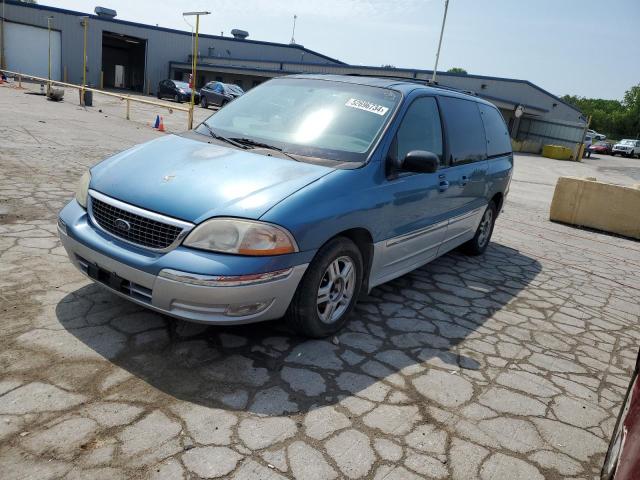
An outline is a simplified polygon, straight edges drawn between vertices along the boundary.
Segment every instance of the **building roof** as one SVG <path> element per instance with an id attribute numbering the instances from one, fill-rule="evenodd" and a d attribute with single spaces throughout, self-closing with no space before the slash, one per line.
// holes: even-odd
<path id="1" fill-rule="evenodd" d="M 26 3 L 16 0 L 3 0 L 8 4 L 17 6 L 70 15 L 79 16 L 87 16 L 92 19 L 126 25 L 158 31 L 162 31 L 170 33 L 191 36 L 191 32 L 187 31 L 157 26 L 91 14 L 55 7 L 31 3 Z M 338 65 L 346 65 L 346 63 L 318 52 L 309 49 L 297 44 L 289 44 L 247 39 L 240 39 L 233 37 L 228 37 L 217 35 L 204 34 L 200 33 L 198 37 L 229 41 L 281 47 L 292 49 L 312 54 Z"/>

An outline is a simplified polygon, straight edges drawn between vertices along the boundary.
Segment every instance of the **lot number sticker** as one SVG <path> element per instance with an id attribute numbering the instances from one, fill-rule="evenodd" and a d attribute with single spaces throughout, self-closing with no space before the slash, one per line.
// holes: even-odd
<path id="1" fill-rule="evenodd" d="M 382 116 L 386 114 L 389 108 L 383 106 L 368 102 L 368 101 L 351 98 L 344 104 L 348 107 L 359 109 L 373 113 Z"/>

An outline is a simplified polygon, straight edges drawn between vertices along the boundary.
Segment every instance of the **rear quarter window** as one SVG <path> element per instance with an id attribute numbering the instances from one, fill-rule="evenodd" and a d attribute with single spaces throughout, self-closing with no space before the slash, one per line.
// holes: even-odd
<path id="1" fill-rule="evenodd" d="M 439 100 L 446 126 L 451 164 L 469 163 L 486 159 L 487 154 L 485 134 L 477 102 L 458 98 L 442 96 Z"/>
<path id="2" fill-rule="evenodd" d="M 482 104 L 478 104 L 485 131 L 487 143 L 487 156 L 492 157 L 510 154 L 512 150 L 511 140 L 504 120 L 501 114 L 496 108 Z"/>

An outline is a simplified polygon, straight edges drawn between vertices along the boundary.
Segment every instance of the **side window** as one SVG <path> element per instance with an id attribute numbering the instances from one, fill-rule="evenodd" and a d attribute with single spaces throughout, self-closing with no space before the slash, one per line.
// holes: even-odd
<path id="1" fill-rule="evenodd" d="M 458 98 L 443 96 L 439 98 L 447 130 L 449 150 L 452 164 L 467 163 L 486 159 L 487 154 L 485 134 L 477 102 Z"/>
<path id="2" fill-rule="evenodd" d="M 485 131 L 487 143 L 487 154 L 489 157 L 510 154 L 512 150 L 510 138 L 503 118 L 501 114 L 496 108 L 482 104 L 478 104 Z"/>
<path id="3" fill-rule="evenodd" d="M 396 134 L 395 143 L 395 154 L 397 159 L 403 159 L 407 153 L 413 150 L 422 150 L 435 153 L 442 162 L 443 150 L 442 131 L 440 118 L 436 101 L 434 97 L 422 97 L 413 101 L 408 109 Z"/>

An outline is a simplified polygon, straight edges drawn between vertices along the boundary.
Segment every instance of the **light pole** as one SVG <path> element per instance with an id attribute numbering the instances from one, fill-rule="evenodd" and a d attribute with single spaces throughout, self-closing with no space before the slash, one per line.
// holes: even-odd
<path id="1" fill-rule="evenodd" d="M 6 68 L 4 51 L 5 53 L 5 25 L 4 21 L 5 13 L 5 2 L 6 1 L 2 0 L 2 14 L 0 22 L 0 68 Z"/>
<path id="2" fill-rule="evenodd" d="M 82 17 L 82 25 L 84 30 L 83 35 L 84 35 L 83 46 L 83 63 L 82 80 L 81 97 L 81 101 L 80 103 L 83 107 L 85 104 L 85 98 L 86 74 L 87 52 L 87 31 L 89 16 L 84 16 L 86 17 Z"/>
<path id="3" fill-rule="evenodd" d="M 199 24 L 199 19 L 201 15 L 208 15 L 212 12 L 204 11 L 198 12 L 184 12 L 182 16 L 196 16 L 195 38 L 193 44 L 192 65 L 191 82 L 192 80 L 189 114 L 189 129 L 193 129 L 193 123 L 194 103 L 196 83 L 197 59 L 198 42 Z"/>
<path id="4" fill-rule="evenodd" d="M 292 45 L 296 44 L 295 43 L 295 31 L 297 16 L 298 15 L 294 14 L 293 21 L 293 26 L 292 35 L 290 43 Z"/>
<path id="5" fill-rule="evenodd" d="M 48 78 L 47 95 L 50 95 L 51 91 L 51 22 L 54 17 L 52 16 L 47 16 L 48 34 Z"/>
<path id="6" fill-rule="evenodd" d="M 440 35 L 434 68 L 431 81 L 435 83 L 436 79 L 436 75 L 441 47 L 447 14 L 449 0 L 445 0 L 445 8 Z"/>

